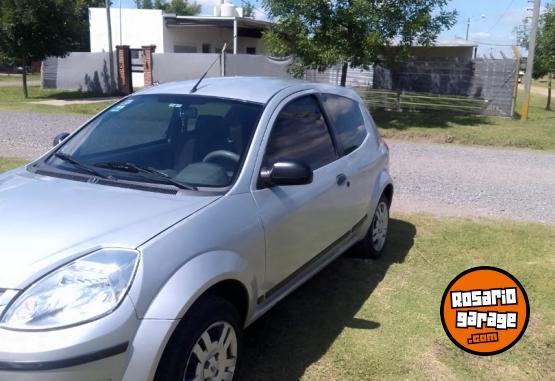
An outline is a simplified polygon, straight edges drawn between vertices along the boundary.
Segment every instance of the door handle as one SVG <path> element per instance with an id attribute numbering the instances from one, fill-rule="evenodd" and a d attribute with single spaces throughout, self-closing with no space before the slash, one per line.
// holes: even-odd
<path id="1" fill-rule="evenodd" d="M 348 181 L 347 182 L 347 177 L 344 173 L 340 174 L 336 177 L 337 185 L 340 186 L 344 185 L 346 183 L 348 187 L 350 185 Z"/>

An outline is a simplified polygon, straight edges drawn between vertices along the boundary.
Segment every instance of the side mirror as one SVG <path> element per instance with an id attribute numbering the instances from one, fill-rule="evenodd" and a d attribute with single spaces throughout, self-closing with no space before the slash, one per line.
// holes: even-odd
<path id="1" fill-rule="evenodd" d="M 291 161 L 278 161 L 270 168 L 262 168 L 260 175 L 260 179 L 263 184 L 267 186 L 292 185 L 302 185 L 311 183 L 313 179 L 313 171 L 306 165 Z"/>
<path id="2" fill-rule="evenodd" d="M 66 132 L 62 133 L 61 133 L 56 136 L 53 141 L 53 145 L 54 147 L 56 146 L 65 140 L 70 134 Z"/>

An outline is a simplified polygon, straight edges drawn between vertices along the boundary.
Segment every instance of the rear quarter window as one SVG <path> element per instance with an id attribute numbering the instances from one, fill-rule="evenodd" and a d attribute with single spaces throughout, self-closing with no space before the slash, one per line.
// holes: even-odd
<path id="1" fill-rule="evenodd" d="M 331 126 L 337 138 L 338 142 L 342 147 L 344 154 L 349 154 L 361 146 L 367 136 L 367 132 L 365 124 L 365 120 L 363 116 L 358 102 L 346 97 L 330 94 L 322 94 L 322 102 L 327 115 L 330 120 Z"/>

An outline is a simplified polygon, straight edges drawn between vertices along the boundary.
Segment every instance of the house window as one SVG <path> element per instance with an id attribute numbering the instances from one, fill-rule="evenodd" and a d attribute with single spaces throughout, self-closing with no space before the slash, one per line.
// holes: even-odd
<path id="1" fill-rule="evenodd" d="M 256 48 L 254 47 L 247 47 L 246 50 L 246 54 L 256 55 Z"/>
<path id="2" fill-rule="evenodd" d="M 197 53 L 197 48 L 194 46 L 176 45 L 174 45 L 174 52 L 177 53 Z"/>
<path id="3" fill-rule="evenodd" d="M 211 45 L 209 44 L 202 44 L 202 53 L 210 53 L 211 51 Z"/>

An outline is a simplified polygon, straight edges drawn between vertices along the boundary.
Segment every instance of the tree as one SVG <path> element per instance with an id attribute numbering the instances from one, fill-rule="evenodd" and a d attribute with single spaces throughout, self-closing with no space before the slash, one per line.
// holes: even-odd
<path id="1" fill-rule="evenodd" d="M 255 16 L 254 12 L 255 8 L 253 3 L 251 1 L 247 0 L 246 1 L 244 0 L 242 3 L 242 10 L 243 12 L 242 16 L 248 18 L 254 18 Z"/>
<path id="2" fill-rule="evenodd" d="M 177 15 L 184 16 L 193 16 L 199 14 L 201 10 L 201 6 L 195 2 L 190 2 L 187 0 L 173 0 L 169 1 L 159 0 L 155 0 L 154 3 L 150 0 L 135 0 L 137 8 L 142 9 L 160 9 L 167 13 L 173 13 Z"/>
<path id="3" fill-rule="evenodd" d="M 552 80 L 555 75 L 555 2 L 548 5 L 540 18 L 536 43 L 536 52 L 532 77 L 536 79 L 548 76 L 548 93 L 546 106 L 546 110 L 551 110 L 552 88 Z M 522 24 L 515 29 L 519 45 L 524 48 L 528 48 L 529 34 L 530 25 L 529 24 L 529 19 L 524 19 Z"/>
<path id="4" fill-rule="evenodd" d="M 34 61 L 42 60 L 49 56 L 64 56 L 69 52 L 76 48 L 81 30 L 78 3 L 74 0 L 43 0 L 39 1 L 25 0 L 0 0 L 0 62 L 10 66 L 21 66 L 23 70 L 22 81 L 24 96 L 28 98 L 27 79 L 27 67 Z"/>
<path id="5" fill-rule="evenodd" d="M 367 68 L 387 53 L 387 48 L 397 42 L 400 48 L 388 52 L 405 53 L 407 47 L 415 43 L 423 45 L 431 44 L 442 30 L 453 25 L 456 18 L 456 11 L 446 11 L 447 0 L 398 0 L 394 1 L 372 0 L 263 0 L 267 13 L 276 21 L 274 28 L 263 35 L 264 42 L 270 54 L 278 56 L 295 55 L 297 61 L 292 69 L 293 74 L 299 74 L 307 68 L 323 70 L 330 66 L 338 63 L 342 64 L 341 85 L 345 85 L 348 66 Z"/>
<path id="6" fill-rule="evenodd" d="M 135 0 L 136 7 L 139 9 L 153 9 L 153 5 L 152 0 Z"/>

